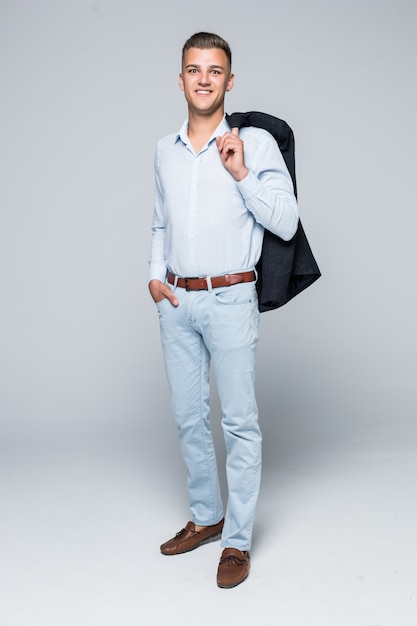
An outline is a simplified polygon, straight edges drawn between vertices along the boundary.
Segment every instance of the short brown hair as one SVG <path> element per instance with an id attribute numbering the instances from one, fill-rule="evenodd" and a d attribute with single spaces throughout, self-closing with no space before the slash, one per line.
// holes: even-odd
<path id="1" fill-rule="evenodd" d="M 216 34 L 204 32 L 199 32 L 191 36 L 185 43 L 182 49 L 182 64 L 184 60 L 185 53 L 191 48 L 205 49 L 216 48 L 223 50 L 227 57 L 231 69 L 232 53 L 229 44 L 222 38 Z"/>

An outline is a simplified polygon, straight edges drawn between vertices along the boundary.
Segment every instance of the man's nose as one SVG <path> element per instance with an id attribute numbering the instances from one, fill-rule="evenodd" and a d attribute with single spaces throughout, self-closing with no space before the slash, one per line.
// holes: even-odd
<path id="1" fill-rule="evenodd" d="M 205 85 L 209 84 L 210 82 L 210 76 L 209 72 L 201 72 L 200 77 L 200 81 L 199 79 L 200 84 Z"/>

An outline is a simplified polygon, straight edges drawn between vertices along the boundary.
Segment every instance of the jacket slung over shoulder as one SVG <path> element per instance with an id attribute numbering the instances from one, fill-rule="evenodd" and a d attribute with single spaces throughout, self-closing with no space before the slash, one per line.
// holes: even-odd
<path id="1" fill-rule="evenodd" d="M 262 251 L 256 268 L 258 273 L 257 288 L 260 312 L 272 310 L 282 306 L 309 286 L 319 278 L 321 274 L 302 226 L 299 220 L 297 232 L 290 241 L 286 241 L 265 229 Z M 230 126 L 240 128 L 247 126 L 252 126 L 264 129 L 273 135 L 280 149 L 292 180 L 296 197 L 297 191 L 295 169 L 294 134 L 289 125 L 283 120 L 265 113 L 254 111 L 248 112 L 237 112 L 230 115 L 226 114 L 226 119 Z"/>

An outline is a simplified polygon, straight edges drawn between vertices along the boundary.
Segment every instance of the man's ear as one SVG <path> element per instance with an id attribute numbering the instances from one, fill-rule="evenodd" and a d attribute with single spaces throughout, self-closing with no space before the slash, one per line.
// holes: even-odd
<path id="1" fill-rule="evenodd" d="M 179 75 L 179 86 L 182 91 L 184 91 L 184 88 L 183 75 L 181 72 Z"/>
<path id="2" fill-rule="evenodd" d="M 229 76 L 228 82 L 227 84 L 226 91 L 230 91 L 233 87 L 234 85 L 235 77 L 233 73 L 232 72 Z"/>

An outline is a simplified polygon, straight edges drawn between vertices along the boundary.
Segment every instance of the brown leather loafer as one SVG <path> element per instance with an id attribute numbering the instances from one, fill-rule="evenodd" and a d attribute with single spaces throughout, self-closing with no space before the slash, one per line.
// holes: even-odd
<path id="1" fill-rule="evenodd" d="M 248 551 L 243 552 L 234 548 L 225 548 L 222 553 L 218 568 L 217 577 L 217 583 L 220 588 L 231 588 L 237 586 L 248 577 L 250 565 L 250 555 Z"/>
<path id="2" fill-rule="evenodd" d="M 224 524 L 224 518 L 217 524 L 205 527 L 201 530 L 197 531 L 193 522 L 189 521 L 186 526 L 186 527 L 179 531 L 174 537 L 163 544 L 160 547 L 161 552 L 165 555 L 174 555 L 184 553 L 192 550 L 207 542 L 214 540 L 220 535 Z"/>

